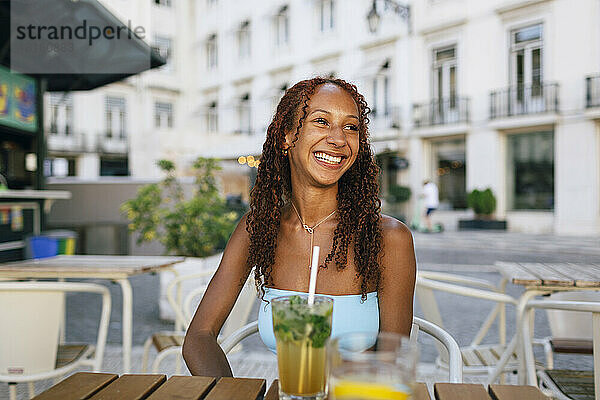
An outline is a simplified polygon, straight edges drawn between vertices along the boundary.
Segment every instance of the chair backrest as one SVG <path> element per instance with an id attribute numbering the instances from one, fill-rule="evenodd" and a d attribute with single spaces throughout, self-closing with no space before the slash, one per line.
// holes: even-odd
<path id="1" fill-rule="evenodd" d="M 54 370 L 56 365 L 56 357 L 59 341 L 59 328 L 64 306 L 66 292 L 87 292 L 102 294 L 102 308 L 97 337 L 94 361 L 94 370 L 100 370 L 102 362 L 108 329 L 111 305 L 110 294 L 107 288 L 100 285 L 88 283 L 58 282 L 0 282 L 0 310 L 2 310 L 2 321 L 0 325 L 0 376 L 7 375 L 30 375 Z"/>
<path id="2" fill-rule="evenodd" d="M 568 339 L 584 339 L 591 340 L 593 336 L 592 327 L 592 316 L 590 313 L 560 310 L 554 310 L 546 309 L 551 334 L 553 338 Z M 562 292 L 554 293 L 549 296 L 549 300 L 588 301 L 600 302 L 600 292 L 590 291 L 580 291 L 576 292 Z"/>
<path id="3" fill-rule="evenodd" d="M 535 308 L 540 308 L 548 310 L 575 311 L 581 313 L 591 314 L 591 325 L 593 341 L 594 373 L 594 384 L 596 388 L 600 388 L 600 301 L 552 300 L 531 300 L 527 303 L 525 311 L 522 316 L 523 319 L 522 324 L 521 335 L 524 345 L 524 355 L 527 372 L 527 382 L 530 384 L 535 384 L 536 375 L 534 354 L 530 340 L 531 336 L 527 319 L 532 317 L 530 311 Z M 600 399 L 600 391 L 596 390 L 596 399 Z"/>
<path id="4" fill-rule="evenodd" d="M 2 322 L 0 326 L 0 374 L 20 374 L 26 375 L 53 370 L 55 365 L 59 338 L 59 329 L 64 301 L 64 292 L 41 289 L 37 291 L 14 291 L 0 285 L 0 310 L 2 310 Z"/>
<path id="5" fill-rule="evenodd" d="M 449 382 L 454 383 L 462 383 L 463 377 L 463 364 L 460 349 L 454 338 L 447 332 L 438 326 L 426 320 L 414 316 L 410 337 L 410 341 L 416 344 L 420 330 L 430 335 L 445 348 L 449 356 Z M 258 332 L 258 322 L 254 321 L 239 328 L 226 337 L 220 344 L 223 350 L 227 355 L 234 347 L 247 337 Z"/>
<path id="6" fill-rule="evenodd" d="M 254 305 L 257 301 L 257 293 L 254 281 L 254 275 L 250 274 L 242 289 L 234 306 L 223 326 L 221 330 L 221 337 L 229 337 L 231 334 L 245 325 L 249 322 L 251 311 Z"/>
<path id="7" fill-rule="evenodd" d="M 411 341 L 416 342 L 418 334 L 421 331 L 425 332 L 435 338 L 437 343 L 441 344 L 448 355 L 449 382 L 454 383 L 462 383 L 463 377 L 463 363 L 460 349 L 455 339 L 446 331 L 437 325 L 422 318 L 414 317 L 413 320 L 413 324 L 410 337 Z"/>

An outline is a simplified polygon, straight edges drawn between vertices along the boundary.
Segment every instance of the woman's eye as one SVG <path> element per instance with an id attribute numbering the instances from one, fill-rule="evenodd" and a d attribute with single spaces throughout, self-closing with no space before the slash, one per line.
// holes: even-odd
<path id="1" fill-rule="evenodd" d="M 347 129 L 354 131 L 358 131 L 359 129 L 357 125 L 347 125 L 346 128 Z"/>
<path id="2" fill-rule="evenodd" d="M 319 118 L 315 119 L 315 123 L 316 121 L 317 123 L 326 125 L 328 124 L 327 120 L 326 120 L 323 118 Z"/>

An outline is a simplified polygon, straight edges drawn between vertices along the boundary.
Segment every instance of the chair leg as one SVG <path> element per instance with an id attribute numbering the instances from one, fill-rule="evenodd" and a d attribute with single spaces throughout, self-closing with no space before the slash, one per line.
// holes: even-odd
<path id="1" fill-rule="evenodd" d="M 34 382 L 28 382 L 29 397 L 30 399 L 34 397 L 35 395 L 35 386 Z"/>
<path id="2" fill-rule="evenodd" d="M 147 370 L 148 363 L 148 359 L 150 348 L 152 344 L 152 337 L 149 337 L 145 342 L 144 344 L 142 360 L 141 373 L 145 373 Z"/>
<path id="3" fill-rule="evenodd" d="M 12 400 L 17 400 L 16 383 L 10 383 L 8 384 L 9 388 L 9 399 Z"/>

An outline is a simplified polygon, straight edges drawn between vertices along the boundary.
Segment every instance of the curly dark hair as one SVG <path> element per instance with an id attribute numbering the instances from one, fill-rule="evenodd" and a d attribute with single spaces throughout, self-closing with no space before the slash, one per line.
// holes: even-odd
<path id="1" fill-rule="evenodd" d="M 272 121 L 268 128 L 255 184 L 250 195 L 250 209 L 245 226 L 250 238 L 249 253 L 247 264 L 249 269 L 255 268 L 255 283 L 263 299 L 265 286 L 272 284 L 271 272 L 273 267 L 283 206 L 291 199 L 291 189 L 290 166 L 288 158 L 282 151 L 285 143 L 285 133 L 295 129 L 295 144 L 307 114 L 308 103 L 311 96 L 319 86 L 328 83 L 336 85 L 351 95 L 357 105 L 359 114 L 359 150 L 355 162 L 340 178 L 337 195 L 339 222 L 335 228 L 330 251 L 321 267 L 326 268 L 331 261 L 335 261 L 338 270 L 346 268 L 349 245 L 354 244 L 354 260 L 357 270 L 357 278 L 361 278 L 361 294 L 364 301 L 370 284 L 379 287 L 380 275 L 379 255 L 382 249 L 381 204 L 378 195 L 378 169 L 368 139 L 369 108 L 364 98 L 354 85 L 340 79 L 317 77 L 300 81 L 286 91 L 279 103 Z M 293 126 L 299 115 L 298 125 Z"/>

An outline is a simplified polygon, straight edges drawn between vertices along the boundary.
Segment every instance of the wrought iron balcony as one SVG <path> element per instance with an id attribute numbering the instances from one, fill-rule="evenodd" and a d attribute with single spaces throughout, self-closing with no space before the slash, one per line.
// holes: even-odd
<path id="1" fill-rule="evenodd" d="M 447 98 L 431 100 L 429 103 L 413 105 L 413 121 L 416 128 L 429 126 L 450 124 L 465 123 L 469 121 L 469 98 L 452 96 Z"/>
<path id="2" fill-rule="evenodd" d="M 586 108 L 600 107 L 600 74 L 595 76 L 590 76 L 586 77 Z"/>
<path id="3" fill-rule="evenodd" d="M 544 83 L 537 85 L 518 85 L 509 87 L 505 89 L 494 91 L 490 93 L 490 119 L 494 119 L 522 115 L 557 112 L 559 108 L 559 85 L 556 83 Z"/>
<path id="4" fill-rule="evenodd" d="M 390 106 L 392 107 L 382 108 L 381 109 L 375 108 L 372 109 L 369 115 L 369 125 L 370 131 L 372 135 L 377 131 L 383 131 L 393 129 L 399 130 L 401 127 L 401 112 L 400 107 L 396 106 Z"/>

